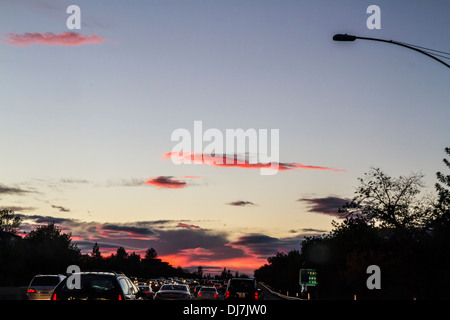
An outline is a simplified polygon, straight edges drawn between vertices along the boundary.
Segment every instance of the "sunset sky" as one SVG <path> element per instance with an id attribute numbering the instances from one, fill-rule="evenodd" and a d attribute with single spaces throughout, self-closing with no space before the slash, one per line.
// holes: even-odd
<path id="1" fill-rule="evenodd" d="M 0 209 L 12 209 L 24 219 L 20 231 L 27 232 L 39 225 L 54 222 L 71 234 L 83 253 L 89 253 L 96 241 L 105 255 L 122 246 L 129 252 L 143 253 L 147 248 L 154 247 L 162 258 L 175 266 L 203 268 L 212 272 L 226 268 L 250 274 L 276 252 L 299 249 L 303 237 L 329 233 L 339 207 L 354 195 L 357 179 L 372 167 L 379 167 L 389 175 L 398 176 L 420 171 L 425 175 L 426 192 L 434 192 L 435 172 L 443 169 L 444 148 L 450 146 L 450 69 L 427 57 L 402 47 L 373 41 L 333 42 L 332 35 L 342 33 L 400 41 L 450 53 L 449 0 L 417 1 L 218 0 L 102 1 L 0 0 Z M 258 166 L 240 165 L 176 164 L 168 157 L 177 143 L 171 140 L 173 131 L 183 128 L 194 134 L 194 121 L 202 121 L 203 131 L 214 127 L 225 134 L 227 129 L 279 129 L 279 171 L 272 175 L 261 175 Z M 69 30 L 66 25 L 68 5 L 77 4 L 81 10 L 81 30 Z M 381 7 L 381 30 L 369 30 L 366 25 L 368 5 Z M 235 154 L 222 154 L 227 159 Z"/>

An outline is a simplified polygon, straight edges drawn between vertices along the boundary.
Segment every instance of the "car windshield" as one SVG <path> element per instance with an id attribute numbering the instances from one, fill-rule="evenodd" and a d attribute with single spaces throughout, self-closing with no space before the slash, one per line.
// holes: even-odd
<path id="1" fill-rule="evenodd" d="M 182 285 L 163 285 L 160 290 L 171 290 L 184 291 L 188 291 L 186 286 Z"/>
<path id="2" fill-rule="evenodd" d="M 200 291 L 201 292 L 216 292 L 216 289 L 215 288 L 203 287 L 205 288 L 201 288 Z"/>
<path id="3" fill-rule="evenodd" d="M 31 286 L 51 286 L 55 287 L 60 282 L 60 278 L 57 276 L 37 276 L 36 278 L 35 276 L 30 285 Z"/>
<path id="4" fill-rule="evenodd" d="M 115 281 L 114 277 L 109 276 L 91 275 L 81 275 L 81 286 L 79 290 L 83 291 L 100 292 L 104 292 L 113 291 L 115 288 Z M 70 289 L 65 285 L 63 289 L 69 291 Z M 78 290 L 75 287 L 74 290 Z"/>

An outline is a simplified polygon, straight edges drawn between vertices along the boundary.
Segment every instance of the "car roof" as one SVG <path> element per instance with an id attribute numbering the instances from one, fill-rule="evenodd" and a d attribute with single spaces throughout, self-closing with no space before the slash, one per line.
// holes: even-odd
<path id="1" fill-rule="evenodd" d="M 120 273 L 112 271 L 84 271 L 86 272 L 81 272 L 71 273 L 73 276 L 73 274 L 82 275 L 100 275 L 117 276 L 122 276 L 127 277 L 122 273 Z"/>

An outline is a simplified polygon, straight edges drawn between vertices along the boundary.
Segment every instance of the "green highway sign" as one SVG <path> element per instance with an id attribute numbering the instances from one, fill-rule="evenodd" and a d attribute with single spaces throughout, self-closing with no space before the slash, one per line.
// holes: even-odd
<path id="1" fill-rule="evenodd" d="M 317 270 L 315 269 L 300 269 L 299 278 L 299 284 L 305 286 L 314 286 L 318 284 L 317 277 Z"/>

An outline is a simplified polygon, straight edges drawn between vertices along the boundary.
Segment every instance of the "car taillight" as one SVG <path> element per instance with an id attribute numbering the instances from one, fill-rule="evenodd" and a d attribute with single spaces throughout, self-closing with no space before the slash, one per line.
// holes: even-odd
<path id="1" fill-rule="evenodd" d="M 258 292 L 255 292 L 255 300 L 258 300 Z"/>
<path id="2" fill-rule="evenodd" d="M 122 300 L 122 295 L 120 294 L 119 293 L 118 300 Z"/>
<path id="3" fill-rule="evenodd" d="M 216 292 L 214 295 L 214 298 L 218 297 L 218 294 Z"/>
<path id="4" fill-rule="evenodd" d="M 144 291 L 145 294 L 150 294 L 150 291 Z"/>
<path id="5" fill-rule="evenodd" d="M 199 291 L 198 296 L 202 296 L 201 291 L 200 293 Z"/>
<path id="6" fill-rule="evenodd" d="M 27 290 L 27 293 L 36 293 L 36 290 L 32 288 L 31 288 Z"/>
<path id="7" fill-rule="evenodd" d="M 229 298 L 230 296 L 230 295 L 229 291 L 226 291 L 226 293 L 225 298 Z"/>
<path id="8" fill-rule="evenodd" d="M 57 294 L 55 293 L 53 293 L 51 300 L 57 300 Z"/>

